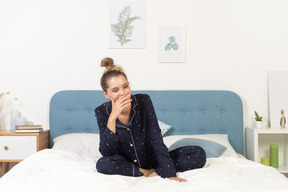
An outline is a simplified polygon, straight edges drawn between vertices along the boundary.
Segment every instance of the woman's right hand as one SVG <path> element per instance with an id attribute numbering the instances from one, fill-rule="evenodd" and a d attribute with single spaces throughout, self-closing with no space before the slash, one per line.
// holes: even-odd
<path id="1" fill-rule="evenodd" d="M 110 117 L 112 114 L 114 119 L 115 117 L 115 121 L 123 111 L 126 108 L 130 105 L 132 100 L 131 98 L 131 94 L 124 93 L 120 98 L 115 101 L 111 98 L 112 106 L 112 111 Z"/>
<path id="2" fill-rule="evenodd" d="M 187 180 L 182 178 L 176 177 L 171 177 L 168 179 L 173 180 L 180 182 L 187 182 Z"/>
<path id="3" fill-rule="evenodd" d="M 114 133 L 116 133 L 116 120 L 125 108 L 131 105 L 131 100 L 132 102 L 131 95 L 132 94 L 124 94 L 116 101 L 114 101 L 111 97 L 112 106 L 112 110 L 107 123 L 107 127 Z"/>

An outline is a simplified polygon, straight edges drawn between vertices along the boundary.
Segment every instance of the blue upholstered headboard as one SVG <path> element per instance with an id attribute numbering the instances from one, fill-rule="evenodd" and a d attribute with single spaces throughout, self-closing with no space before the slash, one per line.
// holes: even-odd
<path id="1" fill-rule="evenodd" d="M 243 111 L 242 102 L 239 96 L 233 92 L 229 91 L 203 90 L 191 90 L 183 91 L 179 90 L 175 91 L 158 90 L 156 91 L 134 91 L 133 94 L 138 93 L 144 93 L 149 94 L 154 105 L 157 116 L 159 120 L 173 126 L 173 128 L 166 135 L 201 134 L 228 134 L 230 142 L 236 152 L 243 154 Z M 98 127 L 94 111 L 95 108 L 107 100 L 103 95 L 102 91 L 86 90 L 67 90 L 58 92 L 52 97 L 50 104 L 50 146 L 53 147 L 53 138 L 68 133 L 98 133 Z"/>

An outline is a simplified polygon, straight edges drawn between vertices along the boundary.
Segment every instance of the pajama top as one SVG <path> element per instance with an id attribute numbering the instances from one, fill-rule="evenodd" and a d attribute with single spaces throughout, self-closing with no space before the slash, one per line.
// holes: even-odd
<path id="1" fill-rule="evenodd" d="M 170 156 L 167 148 L 163 141 L 163 140 L 153 105 L 149 95 L 143 94 L 131 95 L 132 100 L 131 103 L 131 110 L 129 120 L 127 125 L 116 119 L 116 132 L 115 134 L 106 126 L 112 109 L 112 105 L 111 101 L 104 103 L 95 109 L 95 113 L 100 133 L 100 151 L 103 156 L 109 156 L 118 155 L 123 157 L 128 161 L 132 163 L 135 167 L 132 174 L 136 173 L 139 175 L 143 175 L 139 170 L 139 168 L 149 169 L 154 168 L 157 174 L 164 178 L 169 177 L 176 177 L 176 171 L 174 162 Z"/>

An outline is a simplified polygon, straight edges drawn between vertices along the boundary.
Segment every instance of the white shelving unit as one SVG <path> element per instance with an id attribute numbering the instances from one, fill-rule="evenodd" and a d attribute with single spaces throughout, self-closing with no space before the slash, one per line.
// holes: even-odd
<path id="1" fill-rule="evenodd" d="M 272 128 L 266 127 L 262 128 L 248 127 L 246 129 L 246 157 L 250 160 L 252 160 L 260 163 L 262 157 L 266 157 L 270 158 L 270 145 L 273 144 L 277 144 L 279 147 L 279 169 L 278 167 L 279 172 L 286 174 L 288 173 L 288 128 Z"/>

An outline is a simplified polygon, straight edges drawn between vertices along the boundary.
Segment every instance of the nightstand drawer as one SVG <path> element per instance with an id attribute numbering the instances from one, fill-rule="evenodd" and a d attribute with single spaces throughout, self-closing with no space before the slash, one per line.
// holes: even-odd
<path id="1" fill-rule="evenodd" d="M 21 160 L 34 153 L 37 152 L 37 137 L 35 136 L 1 136 L 0 139 L 0 159 L 5 160 L 12 159 L 16 159 Z"/>

